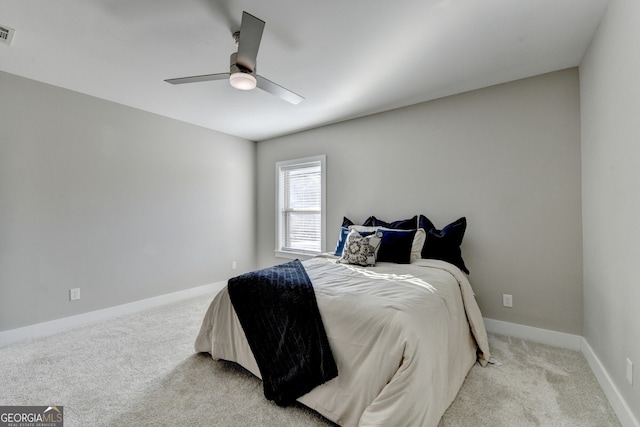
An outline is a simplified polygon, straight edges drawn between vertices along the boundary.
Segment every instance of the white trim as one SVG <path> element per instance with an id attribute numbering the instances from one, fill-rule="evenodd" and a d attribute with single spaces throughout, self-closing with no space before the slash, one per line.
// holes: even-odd
<path id="1" fill-rule="evenodd" d="M 590 367 L 618 418 L 623 427 L 640 427 L 640 423 L 635 417 L 610 376 L 589 344 L 583 337 L 581 343 L 582 345 L 581 350 Z"/>
<path id="2" fill-rule="evenodd" d="M 0 348 L 20 341 L 47 336 L 81 326 L 93 323 L 163 305 L 197 296 L 216 293 L 226 286 L 226 280 L 210 284 L 162 295 L 107 308 L 84 313 L 72 316 L 0 332 Z"/>
<path id="3" fill-rule="evenodd" d="M 304 253 L 298 252 L 285 251 L 281 251 L 275 250 L 277 251 L 274 251 L 276 257 L 280 258 L 293 259 L 301 259 L 301 260 L 313 258 L 315 256 L 320 254 L 321 253 L 315 254 Z"/>
<path id="4" fill-rule="evenodd" d="M 565 348 L 577 351 L 581 351 L 581 344 L 582 336 L 571 334 L 528 326 L 491 319 L 485 318 L 485 326 L 488 332 L 511 336 L 561 348 Z"/>
<path id="5" fill-rule="evenodd" d="M 520 338 L 553 346 L 579 351 L 583 354 L 609 402 L 623 427 L 640 427 L 640 423 L 635 417 L 606 370 L 585 338 L 581 336 L 496 320 L 485 318 L 485 327 L 488 332 Z"/>

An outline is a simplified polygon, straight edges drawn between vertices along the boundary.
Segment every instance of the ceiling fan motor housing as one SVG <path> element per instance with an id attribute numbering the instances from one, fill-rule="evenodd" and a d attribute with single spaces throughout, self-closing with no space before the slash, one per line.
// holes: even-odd
<path id="1" fill-rule="evenodd" d="M 241 64 L 237 64 L 237 52 L 231 54 L 230 59 L 230 73 L 232 74 L 240 72 L 242 73 L 249 74 L 255 77 L 256 75 L 256 71 L 257 67 L 256 66 L 253 70 Z"/>
<path id="2" fill-rule="evenodd" d="M 230 71 L 229 82 L 232 87 L 242 90 L 251 90 L 255 88 L 257 84 L 255 67 L 253 70 L 241 64 L 237 64 L 237 53 L 232 53 L 230 60 Z"/>

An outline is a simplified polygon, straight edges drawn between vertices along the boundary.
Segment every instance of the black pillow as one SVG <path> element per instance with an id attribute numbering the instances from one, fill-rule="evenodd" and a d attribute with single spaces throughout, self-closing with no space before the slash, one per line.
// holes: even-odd
<path id="1" fill-rule="evenodd" d="M 469 275 L 469 271 L 465 265 L 462 256 L 460 246 L 462 242 L 466 228 L 466 217 L 463 217 L 446 226 L 440 230 L 436 229 L 432 222 L 422 214 L 419 218 L 419 227 L 425 229 L 426 233 L 426 240 L 421 252 L 421 258 L 443 260 L 455 265 Z"/>
<path id="2" fill-rule="evenodd" d="M 375 222 L 377 221 L 375 217 L 376 216 L 371 216 L 365 220 L 362 225 L 365 226 L 376 226 Z"/>
<path id="3" fill-rule="evenodd" d="M 351 220 L 346 217 L 343 217 L 342 227 L 348 227 L 355 224 L 351 221 Z"/>
<path id="4" fill-rule="evenodd" d="M 404 220 L 400 220 L 392 222 L 388 222 L 378 219 L 374 216 L 370 216 L 363 224 L 363 226 L 375 226 L 388 228 L 392 229 L 411 230 L 415 230 L 417 223 L 417 215 L 412 218 Z"/>
<path id="5" fill-rule="evenodd" d="M 402 264 L 409 264 L 411 257 L 411 251 L 416 229 L 410 230 L 381 230 L 383 229 L 377 231 L 382 234 L 380 246 L 376 260 L 380 262 L 388 262 Z"/>

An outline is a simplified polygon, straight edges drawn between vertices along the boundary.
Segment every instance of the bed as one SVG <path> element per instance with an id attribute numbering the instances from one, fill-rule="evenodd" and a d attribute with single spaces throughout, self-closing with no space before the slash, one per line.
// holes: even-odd
<path id="1" fill-rule="evenodd" d="M 299 402 L 341 426 L 436 426 L 445 411 L 455 398 L 470 368 L 477 362 L 486 365 L 489 355 L 488 341 L 482 317 L 469 281 L 459 266 L 440 259 L 411 258 L 411 262 L 403 263 L 379 261 L 370 267 L 338 262 L 342 258 L 333 254 L 324 254 L 301 262 L 314 288 L 317 305 L 338 370 L 337 376 L 298 398 Z M 207 311 L 195 343 L 195 351 L 210 353 L 213 359 L 236 362 L 260 378 L 261 374 L 229 297 L 228 287 L 214 298 Z"/>

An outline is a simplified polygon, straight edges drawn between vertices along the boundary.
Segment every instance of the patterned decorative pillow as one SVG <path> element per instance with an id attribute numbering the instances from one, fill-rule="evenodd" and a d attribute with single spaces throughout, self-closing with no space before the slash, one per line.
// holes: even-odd
<path id="1" fill-rule="evenodd" d="M 342 255 L 343 251 L 348 235 L 353 227 L 359 227 L 357 229 L 362 237 L 373 234 L 377 229 L 376 227 L 369 231 L 362 231 L 361 228 L 372 228 L 370 227 L 364 227 L 352 225 L 348 227 L 341 227 L 340 234 L 334 251 L 334 255 L 338 256 Z M 422 250 L 422 244 L 419 249 Z M 424 244 L 424 238 L 422 242 Z"/>
<path id="2" fill-rule="evenodd" d="M 374 266 L 382 237 L 382 233 L 378 232 L 367 236 L 363 236 L 356 230 L 351 230 L 348 235 L 345 243 L 341 258 L 337 261 L 340 263 L 361 265 L 362 266 Z"/>

